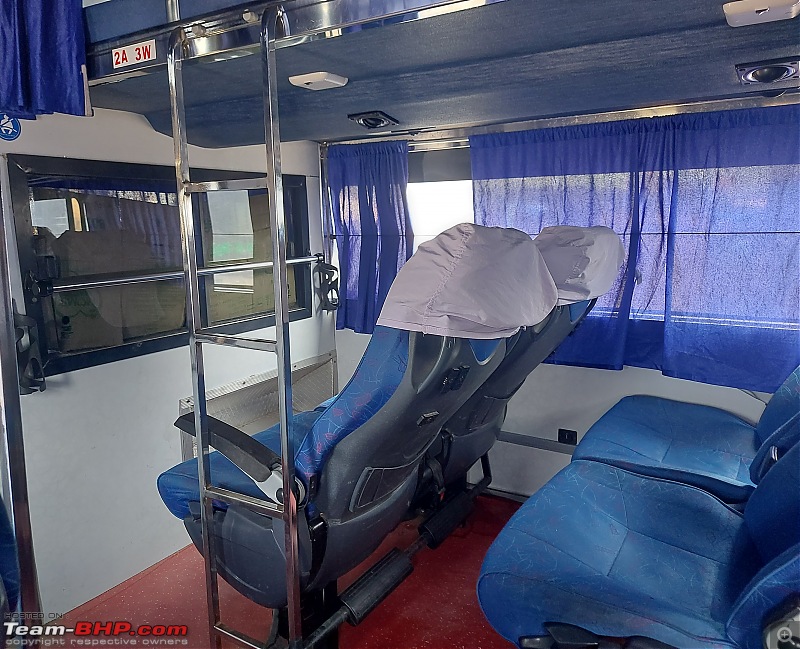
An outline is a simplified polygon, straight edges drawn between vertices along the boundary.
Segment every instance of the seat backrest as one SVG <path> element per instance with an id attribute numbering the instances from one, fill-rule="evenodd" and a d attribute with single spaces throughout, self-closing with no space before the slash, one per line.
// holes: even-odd
<path id="1" fill-rule="evenodd" d="M 470 466 L 492 447 L 498 436 L 505 417 L 507 404 L 535 368 L 548 357 L 575 328 L 591 309 L 596 300 L 592 300 L 569 305 L 557 306 L 540 325 L 523 329 L 510 342 L 503 360 L 491 375 L 443 426 L 443 430 L 454 440 L 441 459 L 445 484 L 462 476 Z M 459 445 L 458 440 L 467 438 L 471 440 Z"/>
<path id="2" fill-rule="evenodd" d="M 737 648 L 745 649 L 759 649 L 764 646 L 762 642 L 762 631 L 765 624 L 769 623 L 777 611 L 785 607 L 787 603 L 800 596 L 800 544 L 795 544 L 764 566 L 753 578 L 733 606 L 726 625 L 726 632 Z"/>
<path id="3" fill-rule="evenodd" d="M 527 377 L 540 363 L 544 362 L 575 329 L 594 306 L 596 300 L 587 300 L 581 302 L 556 307 L 541 327 L 529 327 L 522 331 L 516 345 L 508 353 L 499 367 L 481 388 L 480 392 L 499 398 L 509 398 L 515 394 Z"/>
<path id="4" fill-rule="evenodd" d="M 408 364 L 409 332 L 379 326 L 374 329 L 370 342 L 349 382 L 328 404 L 296 451 L 296 470 L 314 497 L 319 476 L 331 453 L 336 445 L 380 411 L 396 390 L 404 375 Z"/>
<path id="5" fill-rule="evenodd" d="M 509 345 L 506 355 L 496 370 L 445 425 L 444 429 L 455 437 L 471 433 L 480 427 L 489 425 L 498 431 L 504 417 L 505 407 L 532 371 L 550 355 L 577 326 L 593 307 L 595 300 L 568 305 L 557 306 L 540 326 L 524 328 L 516 336 L 513 346 Z"/>
<path id="6" fill-rule="evenodd" d="M 765 475 L 746 504 L 744 515 L 746 528 L 762 560 L 762 567 L 750 581 L 733 605 L 726 627 L 727 634 L 738 648 L 754 648 L 762 646 L 761 630 L 769 615 L 790 598 L 800 595 L 800 444 L 795 444 Z"/>
<path id="7" fill-rule="evenodd" d="M 771 398 L 761 416 L 757 425 L 757 434 L 761 443 L 765 442 L 767 438 L 794 415 L 800 411 L 800 366 L 798 366 L 789 376 Z"/>
<path id="8" fill-rule="evenodd" d="M 618 235 L 606 227 L 553 226 L 543 229 L 533 240 L 555 285 L 558 297 L 556 305 L 543 320 L 522 330 L 497 370 L 444 427 L 452 443 L 443 443 L 435 453 L 443 468 L 445 484 L 460 478 L 475 461 L 489 450 L 497 438 L 504 420 L 508 403 L 532 371 L 551 354 L 575 328 L 594 306 L 597 298 L 610 290 L 617 278 L 624 259 L 624 248 Z"/>
<path id="9" fill-rule="evenodd" d="M 478 341 L 412 332 L 378 326 L 353 378 L 321 415 L 301 445 L 297 457 L 298 472 L 309 485 L 310 497 L 307 505 L 309 516 L 322 515 L 328 523 L 328 536 L 324 562 L 317 577 L 321 584 L 329 577 L 324 566 L 340 572 L 343 564 L 356 565 L 371 552 L 388 532 L 398 524 L 406 513 L 417 482 L 421 460 L 443 425 L 498 366 L 505 354 L 506 340 Z"/>
<path id="10" fill-rule="evenodd" d="M 759 483 L 745 506 L 744 517 L 748 531 L 764 563 L 770 562 L 790 547 L 800 542 L 800 444 L 796 444 L 781 457 L 769 470 Z"/>

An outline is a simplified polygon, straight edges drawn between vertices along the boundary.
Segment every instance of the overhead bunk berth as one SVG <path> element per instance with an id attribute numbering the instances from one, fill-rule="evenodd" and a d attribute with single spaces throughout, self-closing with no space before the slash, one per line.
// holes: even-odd
<path id="1" fill-rule="evenodd" d="M 284 3 L 288 33 L 275 39 L 282 138 L 286 140 L 343 141 L 402 134 L 415 141 L 442 138 L 441 129 L 481 127 L 506 130 L 524 128 L 522 121 L 562 117 L 567 124 L 577 116 L 601 114 L 597 121 L 680 112 L 787 103 L 796 98 L 797 78 L 788 78 L 769 84 L 742 84 L 736 65 L 796 57 L 796 26 L 790 20 L 736 29 L 728 27 L 719 1 L 656 3 L 645 11 L 629 0 L 600 3 L 584 0 L 571 4 L 568 15 L 559 5 L 534 0 L 453 0 L 435 3 L 418 0 L 333 0 L 325 2 L 302 0 Z M 201 24 L 209 37 L 197 43 L 185 71 L 187 116 L 190 143 L 211 147 L 232 146 L 263 142 L 261 123 L 261 69 L 257 55 L 260 27 L 251 21 L 267 3 L 209 2 L 183 3 L 177 21 L 168 23 L 164 1 L 110 0 L 84 9 L 89 37 L 87 62 L 92 106 L 141 113 L 160 133 L 171 134 L 166 58 L 169 35 L 176 25 Z M 290 85 L 289 76 L 325 70 L 349 78 L 347 86 L 317 93 Z M 155 40 L 154 59 L 114 68 L 113 51 Z M 394 117 L 400 124 L 368 132 L 347 116 L 378 109 Z"/>
<path id="2" fill-rule="evenodd" d="M 193 35 L 205 38 L 190 40 L 187 58 L 209 64 L 233 61 L 209 74 L 207 67 L 187 71 L 187 85 L 201 92 L 198 97 L 187 97 L 187 116 L 193 143 L 206 146 L 235 146 L 263 142 L 263 136 L 251 118 L 260 110 L 261 98 L 259 60 L 251 55 L 258 52 L 261 34 L 260 17 L 266 6 L 280 6 L 281 16 L 275 42 L 277 51 L 303 44 L 299 60 L 289 64 L 284 55 L 280 55 L 281 80 L 281 95 L 291 88 L 287 81 L 292 69 L 307 72 L 316 65 L 324 65 L 331 53 L 324 45 L 321 50 L 313 43 L 360 32 L 375 34 L 369 41 L 382 40 L 382 28 L 391 25 L 416 23 L 430 17 L 450 15 L 478 7 L 501 3 L 506 0 L 374 0 L 354 2 L 350 0 L 301 0 L 285 3 L 267 2 L 243 3 L 232 0 L 208 0 L 198 3 L 163 2 L 152 0 L 144 6 L 132 0 L 112 0 L 85 8 L 87 31 L 90 39 L 87 66 L 96 106 L 128 110 L 144 114 L 158 131 L 170 133 L 169 98 L 165 91 L 167 57 L 170 36 L 179 25 L 189 27 Z M 325 139 L 325 133 L 298 132 L 292 125 L 293 119 L 319 124 L 321 119 L 309 115 L 308 107 L 289 106 L 284 109 L 286 140 Z M 374 47 L 362 41 L 354 58 L 377 72 L 387 63 L 394 71 L 413 65 L 402 49 L 371 62 L 364 54 Z M 116 88 L 103 87 L 112 82 Z M 347 114 L 340 117 L 347 124 Z M 417 65 L 425 59 L 417 57 Z"/>

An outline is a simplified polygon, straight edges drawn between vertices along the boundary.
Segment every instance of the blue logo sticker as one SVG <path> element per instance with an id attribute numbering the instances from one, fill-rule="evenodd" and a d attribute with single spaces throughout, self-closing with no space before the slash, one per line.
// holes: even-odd
<path id="1" fill-rule="evenodd" d="M 0 114 L 0 139 L 7 141 L 12 141 L 17 139 L 21 134 L 21 125 L 18 119 L 11 117 L 6 114 Z"/>

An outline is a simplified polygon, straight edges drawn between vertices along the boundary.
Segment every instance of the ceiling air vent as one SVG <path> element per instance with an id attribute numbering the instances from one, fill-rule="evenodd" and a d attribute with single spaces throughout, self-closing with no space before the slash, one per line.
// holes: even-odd
<path id="1" fill-rule="evenodd" d="M 800 57 L 788 60 L 775 60 L 735 65 L 740 82 L 744 85 L 761 84 L 769 84 L 784 81 L 800 79 Z"/>
<path id="2" fill-rule="evenodd" d="M 370 130 L 382 128 L 399 124 L 398 120 L 381 111 L 371 111 L 359 113 L 347 115 L 349 119 L 354 121 L 363 127 Z"/>

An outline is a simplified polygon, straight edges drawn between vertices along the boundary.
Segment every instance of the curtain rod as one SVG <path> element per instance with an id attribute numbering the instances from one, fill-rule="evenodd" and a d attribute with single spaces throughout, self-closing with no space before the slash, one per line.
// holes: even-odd
<path id="1" fill-rule="evenodd" d="M 410 152 L 416 152 L 469 147 L 468 139 L 471 135 L 488 134 L 590 124 L 616 121 L 662 117 L 685 114 L 800 104 L 799 89 L 788 89 L 773 97 L 757 96 L 666 105 L 587 114 L 533 119 L 513 122 L 489 124 L 474 123 L 451 127 L 426 130 L 414 129 L 379 134 L 355 139 L 333 140 L 322 142 L 323 156 L 326 146 L 333 144 L 356 144 L 404 139 L 408 140 Z"/>

